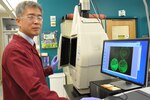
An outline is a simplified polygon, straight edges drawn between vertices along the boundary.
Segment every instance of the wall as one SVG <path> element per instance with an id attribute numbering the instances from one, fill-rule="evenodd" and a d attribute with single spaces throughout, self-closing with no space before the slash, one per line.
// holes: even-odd
<path id="1" fill-rule="evenodd" d="M 43 9 L 43 26 L 42 31 L 40 35 L 42 35 L 42 32 L 54 31 L 57 30 L 58 32 L 57 37 L 57 41 L 59 41 L 60 31 L 60 26 L 61 20 L 63 16 L 69 13 L 73 13 L 74 9 L 74 6 L 78 4 L 78 0 L 38 0 L 38 1 L 41 5 Z M 52 48 L 54 49 L 40 49 L 41 52 L 48 52 L 48 53 L 50 57 L 50 59 L 52 59 L 54 55 L 55 56 L 57 53 L 57 48 Z M 52 15 L 56 16 L 57 24 L 56 22 L 56 27 L 50 27 L 50 16 L 54 16 Z M 62 72 L 62 69 L 60 70 L 57 69 L 55 72 Z M 40 39 L 41 41 L 41 38 Z"/>
<path id="2" fill-rule="evenodd" d="M 99 8 L 100 13 L 104 13 L 107 17 L 114 18 L 118 18 L 118 10 L 120 10 L 124 9 L 126 12 L 126 18 L 130 17 L 129 18 L 135 17 L 136 19 L 137 17 L 137 37 L 139 38 L 143 36 L 143 35 L 147 35 L 148 34 L 148 30 L 146 16 L 145 10 L 143 2 L 143 0 L 115 0 L 115 3 L 114 0 L 106 0 L 108 1 L 100 0 L 91 0 L 96 3 L 98 10 Z M 147 1 L 149 8 L 149 14 L 150 12 L 150 0 L 147 0 Z M 92 10 L 92 7 L 91 8 Z"/>
<path id="3" fill-rule="evenodd" d="M 131 18 L 137 18 L 137 36 L 138 38 L 143 36 L 144 35 L 148 35 L 148 31 L 147 22 L 145 15 L 145 9 L 143 4 L 143 0 L 93 0 L 91 1 L 95 2 L 95 6 L 97 5 L 98 10 L 99 8 L 99 13 L 103 13 L 104 14 L 109 18 L 119 18 L 118 15 L 118 10 L 122 10 L 122 9 L 126 10 L 126 18 L 130 17 Z M 62 16 L 63 16 L 69 13 L 73 13 L 74 7 L 76 5 L 79 3 L 79 0 L 39 0 L 37 1 L 41 4 L 44 11 L 43 16 L 44 20 L 43 21 L 43 27 L 42 32 L 49 31 L 59 30 L 58 31 L 58 39 L 59 41 L 60 29 L 60 25 Z M 53 28 L 51 27 L 50 26 L 49 16 L 52 16 L 50 15 L 55 15 L 57 18 L 57 26 Z M 57 49 L 46 49 L 48 50 L 41 49 L 41 52 L 48 52 L 51 59 L 57 53 Z M 92 5 L 91 8 L 91 13 L 95 13 L 93 11 Z M 148 4 L 149 6 L 150 4 L 150 0 L 147 0 Z M 150 6 L 149 8 L 149 14 L 150 12 Z M 55 72 L 59 72 L 58 70 Z"/>

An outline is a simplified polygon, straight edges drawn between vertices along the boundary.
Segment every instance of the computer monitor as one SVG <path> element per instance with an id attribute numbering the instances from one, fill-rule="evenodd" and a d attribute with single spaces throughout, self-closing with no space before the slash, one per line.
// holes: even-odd
<path id="1" fill-rule="evenodd" d="M 149 39 L 127 39 L 123 40 L 105 40 L 103 44 L 102 63 L 101 69 L 101 73 L 102 73 L 118 78 L 122 80 L 120 81 L 110 83 L 124 89 L 130 89 L 138 87 L 146 86 L 147 82 L 148 64 L 148 59 L 149 43 Z M 133 84 L 126 84 L 126 82 L 135 83 Z"/>

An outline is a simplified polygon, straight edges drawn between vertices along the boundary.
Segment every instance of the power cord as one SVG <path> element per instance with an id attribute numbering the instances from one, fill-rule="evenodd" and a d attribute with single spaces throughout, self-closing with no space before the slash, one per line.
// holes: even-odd
<path id="1" fill-rule="evenodd" d="M 122 90 L 121 93 L 123 94 L 124 98 L 120 96 L 117 96 L 122 100 L 127 100 L 128 98 L 127 94 Z"/>

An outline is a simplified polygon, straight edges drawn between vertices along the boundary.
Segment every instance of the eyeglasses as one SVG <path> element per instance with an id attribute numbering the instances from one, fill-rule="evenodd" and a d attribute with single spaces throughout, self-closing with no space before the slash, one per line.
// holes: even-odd
<path id="1" fill-rule="evenodd" d="M 41 21 L 39 22 L 43 21 L 43 20 L 42 16 L 29 15 L 20 17 L 21 18 L 26 18 L 31 21 L 36 20 Z"/>

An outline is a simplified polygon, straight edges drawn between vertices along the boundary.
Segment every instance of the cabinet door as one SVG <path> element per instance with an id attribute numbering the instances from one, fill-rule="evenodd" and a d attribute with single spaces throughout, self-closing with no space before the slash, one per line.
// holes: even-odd
<path id="1" fill-rule="evenodd" d="M 18 25 L 17 27 L 15 19 L 9 18 L 2 18 L 2 29 L 3 37 L 4 41 L 3 39 L 4 43 L 4 47 L 9 43 L 14 33 L 16 33 L 18 30 Z"/>
<path id="2" fill-rule="evenodd" d="M 106 22 L 106 32 L 108 35 L 109 39 L 125 39 L 132 38 L 130 39 L 136 38 L 136 19 L 107 19 Z"/>

